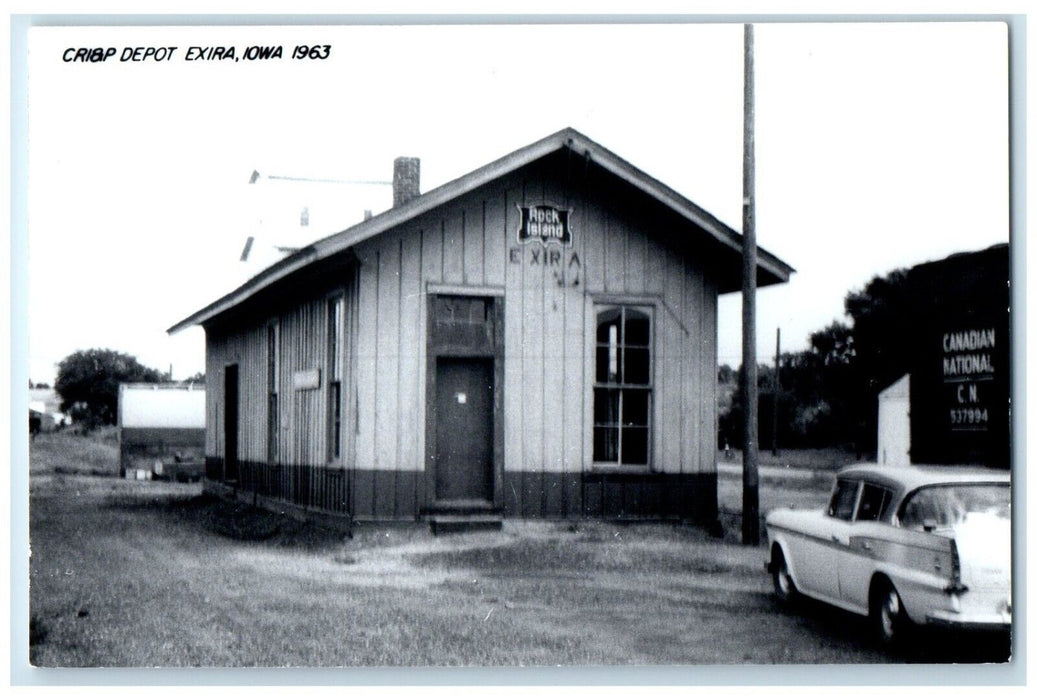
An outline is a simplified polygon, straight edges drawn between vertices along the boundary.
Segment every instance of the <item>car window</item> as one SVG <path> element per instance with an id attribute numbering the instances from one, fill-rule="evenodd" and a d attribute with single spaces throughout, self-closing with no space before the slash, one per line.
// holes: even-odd
<path id="1" fill-rule="evenodd" d="M 951 528 L 965 523 L 992 519 L 1008 520 L 1011 516 L 1010 489 L 1008 484 L 959 484 L 955 485 L 939 485 L 921 488 L 906 499 L 899 513 L 899 519 L 902 527 L 921 530 Z"/>
<path id="2" fill-rule="evenodd" d="M 859 482 L 843 479 L 838 480 L 829 505 L 828 514 L 833 517 L 844 520 L 850 520 L 853 516 Z"/>
<path id="3" fill-rule="evenodd" d="M 856 521 L 875 521 L 884 520 L 892 498 L 892 493 L 889 489 L 873 484 L 866 483 L 863 487 L 857 510 Z"/>

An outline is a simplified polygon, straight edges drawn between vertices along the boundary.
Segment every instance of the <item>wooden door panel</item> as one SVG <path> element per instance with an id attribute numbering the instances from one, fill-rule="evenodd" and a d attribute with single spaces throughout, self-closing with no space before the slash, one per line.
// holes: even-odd
<path id="1" fill-rule="evenodd" d="M 493 438 L 493 358 L 438 358 L 436 365 L 436 500 L 492 500 Z"/>

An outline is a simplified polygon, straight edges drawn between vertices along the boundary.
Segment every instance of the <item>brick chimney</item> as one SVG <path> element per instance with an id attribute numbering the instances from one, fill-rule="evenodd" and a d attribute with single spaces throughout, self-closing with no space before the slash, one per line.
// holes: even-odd
<path id="1" fill-rule="evenodd" d="M 394 160 L 393 187 L 393 208 L 400 206 L 420 195 L 420 159 L 412 157 L 399 157 Z"/>

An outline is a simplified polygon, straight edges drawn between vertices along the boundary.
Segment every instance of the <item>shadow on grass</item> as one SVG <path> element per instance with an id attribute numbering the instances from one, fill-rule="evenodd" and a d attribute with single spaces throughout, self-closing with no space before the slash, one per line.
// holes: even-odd
<path id="1" fill-rule="evenodd" d="M 344 536 L 339 532 L 237 501 L 224 500 L 212 495 L 170 494 L 121 494 L 109 497 L 105 507 L 126 512 L 150 514 L 186 531 L 200 531 L 241 542 L 264 543 L 281 547 L 294 547 L 306 551 L 318 550 L 340 545 Z"/>
<path id="2" fill-rule="evenodd" d="M 476 570 L 493 577 L 550 578 L 583 577 L 589 572 L 643 572 L 655 574 L 694 574 L 723 575 L 735 573 L 751 574 L 757 571 L 739 564 L 720 561 L 709 553 L 697 554 L 694 547 L 673 548 L 659 542 L 647 541 L 642 544 L 627 546 L 613 546 L 612 542 L 592 534 L 588 536 L 581 534 L 575 537 L 550 538 L 545 540 L 520 540 L 500 545 L 476 547 L 418 555 L 411 558 L 417 565 Z"/>
<path id="3" fill-rule="evenodd" d="M 839 640 L 888 655 L 890 662 L 916 664 L 977 663 L 1004 663 L 1011 660 L 1011 639 L 1009 634 L 972 632 L 924 627 L 913 627 L 898 649 L 883 649 L 875 637 L 868 618 L 848 612 L 821 602 L 802 598 L 790 607 L 784 607 L 771 596 L 773 607 L 797 619 L 798 626 L 831 640 Z"/>
<path id="4" fill-rule="evenodd" d="M 118 474 L 107 469 L 95 468 L 88 468 L 60 465 L 53 467 L 53 473 L 61 475 L 69 475 L 88 476 L 112 478 L 118 478 Z"/>

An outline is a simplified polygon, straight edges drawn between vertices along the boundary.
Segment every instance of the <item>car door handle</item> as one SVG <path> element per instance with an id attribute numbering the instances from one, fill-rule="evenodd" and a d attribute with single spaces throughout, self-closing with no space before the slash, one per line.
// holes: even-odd
<path id="1" fill-rule="evenodd" d="M 863 541 L 861 545 L 864 550 L 870 551 L 872 550 L 872 546 L 870 542 L 866 541 Z"/>

